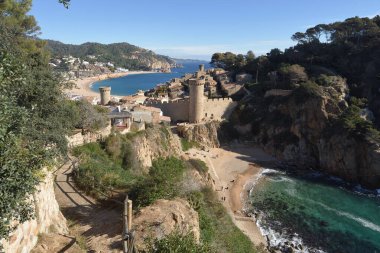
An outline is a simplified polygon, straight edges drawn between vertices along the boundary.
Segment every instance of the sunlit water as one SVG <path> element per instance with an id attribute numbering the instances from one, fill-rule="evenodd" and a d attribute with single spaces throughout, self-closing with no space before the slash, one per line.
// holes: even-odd
<path id="1" fill-rule="evenodd" d="M 380 252 L 380 198 L 373 195 L 366 195 L 353 192 L 325 180 L 300 178 L 295 178 L 276 171 L 271 171 L 262 177 L 251 192 L 250 200 L 255 211 L 262 214 L 258 222 L 262 228 L 263 233 L 267 234 L 272 243 L 280 245 L 285 243 L 284 237 L 296 244 L 302 240 L 303 247 L 301 252 L 305 251 L 305 246 L 309 247 L 308 252 L 316 252 L 320 250 L 327 252 Z"/>
<path id="2" fill-rule="evenodd" d="M 139 90 L 148 90 L 154 87 L 158 84 L 167 82 L 173 78 L 181 77 L 187 73 L 193 73 L 197 71 L 200 63 L 185 63 L 182 68 L 174 68 L 171 73 L 162 73 L 140 74 L 131 74 L 123 77 L 105 80 L 99 81 L 92 85 L 91 89 L 98 92 L 99 87 L 106 86 L 111 86 L 112 95 L 124 96 L 134 94 Z M 207 63 L 203 63 L 207 69 L 210 67 Z"/>

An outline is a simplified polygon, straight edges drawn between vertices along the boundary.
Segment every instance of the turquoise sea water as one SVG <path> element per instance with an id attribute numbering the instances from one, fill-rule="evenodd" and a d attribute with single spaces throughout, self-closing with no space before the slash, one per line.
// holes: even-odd
<path id="1" fill-rule="evenodd" d="M 290 239 L 295 235 L 302 239 L 303 244 L 310 247 L 309 252 L 318 252 L 318 249 L 327 252 L 346 252 L 371 253 L 380 252 L 380 198 L 373 196 L 356 193 L 323 180 L 292 177 L 278 172 L 273 171 L 260 179 L 250 197 L 255 211 L 262 214 L 261 225 L 265 233 L 277 235 L 271 236 L 273 244 L 280 244 L 285 242 L 278 237 Z"/>
<path id="2" fill-rule="evenodd" d="M 92 85 L 91 89 L 98 93 L 99 87 L 106 86 L 111 86 L 111 95 L 117 95 L 122 96 L 134 94 L 139 90 L 148 90 L 154 87 L 160 83 L 165 83 L 173 78 L 180 77 L 187 73 L 193 73 L 198 70 L 199 62 L 195 63 L 183 63 L 183 68 L 178 68 L 172 69 L 172 73 L 160 73 L 144 74 L 128 75 L 124 77 L 112 79 L 105 80 L 97 82 Z M 206 68 L 210 68 L 209 67 L 208 63 L 204 63 Z"/>

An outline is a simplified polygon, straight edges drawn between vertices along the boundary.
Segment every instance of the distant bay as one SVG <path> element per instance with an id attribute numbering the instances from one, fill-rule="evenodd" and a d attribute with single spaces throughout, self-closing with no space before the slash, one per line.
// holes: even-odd
<path id="1" fill-rule="evenodd" d="M 96 82 L 90 88 L 97 93 L 99 89 L 99 87 L 105 86 L 111 86 L 111 95 L 124 96 L 135 94 L 139 90 L 148 90 L 155 87 L 157 84 L 164 83 L 174 78 L 181 77 L 187 73 L 193 73 L 197 71 L 199 64 L 205 64 L 206 69 L 211 66 L 206 62 L 183 62 L 183 68 L 174 68 L 171 73 L 159 73 L 137 74 L 133 74 L 118 78 L 104 80 Z"/>

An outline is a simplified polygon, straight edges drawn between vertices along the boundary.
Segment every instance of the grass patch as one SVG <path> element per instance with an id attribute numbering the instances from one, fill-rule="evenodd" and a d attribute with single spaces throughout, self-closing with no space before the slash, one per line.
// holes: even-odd
<path id="1" fill-rule="evenodd" d="M 104 198 L 104 194 L 108 194 L 111 190 L 118 189 L 126 189 L 130 186 L 137 180 L 137 176 L 133 174 L 132 170 L 125 169 L 112 159 L 102 147 L 99 143 L 91 143 L 74 149 L 73 152 L 75 156 L 80 157 L 81 161 L 78 167 L 74 172 L 74 180 L 78 187 L 87 193 L 98 198 Z"/>
<path id="2" fill-rule="evenodd" d="M 184 138 L 181 138 L 181 142 L 182 150 L 184 151 L 188 151 L 189 149 L 199 147 L 199 144 L 193 141 L 190 141 Z"/>
<path id="3" fill-rule="evenodd" d="M 248 253 L 261 252 L 260 250 L 255 248 L 255 247 L 247 236 L 235 226 L 231 218 L 224 207 L 219 201 L 215 192 L 209 188 L 205 188 L 199 192 L 194 192 L 188 195 L 188 199 L 194 209 L 198 211 L 201 231 L 201 238 L 202 242 L 211 245 L 215 252 L 231 252 Z"/>
<path id="4" fill-rule="evenodd" d="M 81 235 L 77 235 L 75 238 L 77 244 L 80 248 L 81 249 L 85 252 L 87 252 L 88 248 L 87 247 L 86 241 L 86 237 L 85 237 Z"/>
<path id="5" fill-rule="evenodd" d="M 193 234 L 189 233 L 184 235 L 178 231 L 174 231 L 174 232 L 164 238 L 160 240 L 156 240 L 152 242 L 147 252 L 152 253 L 156 252 L 185 253 L 209 253 L 216 252 L 207 244 L 197 244 Z"/>
<path id="6" fill-rule="evenodd" d="M 199 159 L 189 159 L 189 162 L 193 168 L 194 168 L 202 175 L 207 175 L 208 169 L 208 167 L 205 162 Z"/>
<path id="7" fill-rule="evenodd" d="M 182 180 L 183 174 L 187 165 L 181 160 L 177 158 L 173 157 L 165 158 L 160 158 L 154 161 L 148 175 L 137 182 L 129 193 L 130 197 L 134 200 L 136 206 L 141 207 L 146 206 L 151 204 L 155 201 L 159 199 L 171 199 L 179 195 L 179 186 Z"/>

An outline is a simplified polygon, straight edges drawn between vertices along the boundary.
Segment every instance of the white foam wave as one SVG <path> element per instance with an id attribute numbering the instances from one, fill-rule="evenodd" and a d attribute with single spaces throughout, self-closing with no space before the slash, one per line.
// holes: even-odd
<path id="1" fill-rule="evenodd" d="M 293 234 L 291 235 L 277 232 L 270 228 L 262 224 L 261 219 L 257 218 L 256 224 L 258 227 L 261 233 L 264 237 L 266 237 L 270 247 L 276 248 L 279 249 L 285 249 L 289 245 L 293 245 L 297 247 L 297 248 L 293 247 L 293 251 L 291 252 L 300 253 L 325 253 L 325 252 L 319 249 L 310 248 L 303 244 L 302 238 L 297 234 Z M 302 247 L 298 246 L 302 245 Z"/>
<path id="2" fill-rule="evenodd" d="M 315 203 L 325 208 L 325 209 L 333 212 L 340 216 L 342 216 L 348 218 L 357 222 L 363 226 L 368 228 L 372 230 L 380 233 L 380 226 L 376 224 L 361 217 L 358 217 L 349 213 L 332 208 L 322 203 L 316 201 L 312 201 Z"/>

